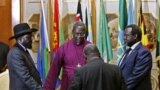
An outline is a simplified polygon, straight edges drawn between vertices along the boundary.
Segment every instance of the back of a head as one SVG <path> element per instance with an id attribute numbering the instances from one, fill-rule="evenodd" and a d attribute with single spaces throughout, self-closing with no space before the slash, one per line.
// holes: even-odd
<path id="1" fill-rule="evenodd" d="M 96 45 L 94 44 L 89 44 L 85 46 L 84 49 L 84 56 L 88 58 L 93 57 L 100 57 L 100 53 Z"/>

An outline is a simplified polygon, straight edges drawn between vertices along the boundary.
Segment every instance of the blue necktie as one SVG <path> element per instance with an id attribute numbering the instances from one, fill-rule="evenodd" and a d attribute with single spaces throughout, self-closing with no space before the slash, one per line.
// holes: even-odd
<path id="1" fill-rule="evenodd" d="M 123 62 L 125 62 L 128 56 L 130 51 L 131 51 L 131 48 L 129 48 L 126 50 L 124 55 L 125 55 L 122 60 L 121 62 L 120 60 L 119 66 L 121 66 Z"/>

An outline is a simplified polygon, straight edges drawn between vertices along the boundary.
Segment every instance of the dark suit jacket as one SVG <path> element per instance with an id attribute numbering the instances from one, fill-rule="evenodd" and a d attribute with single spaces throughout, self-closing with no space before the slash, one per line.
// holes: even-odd
<path id="1" fill-rule="evenodd" d="M 103 61 L 98 59 L 99 60 L 94 59 L 96 60 L 92 60 L 86 64 L 86 65 L 82 67 L 77 69 L 74 75 L 73 80 L 69 89 L 70 90 L 126 90 L 123 88 L 125 88 L 123 80 L 120 69 L 117 66 L 104 63 Z"/>
<path id="2" fill-rule="evenodd" d="M 1 69 L 4 68 L 4 67 L 7 63 L 7 55 L 9 51 L 9 46 L 7 44 L 0 42 L 0 71 L 1 73 Z"/>
<path id="3" fill-rule="evenodd" d="M 122 71 L 125 82 L 127 86 L 128 90 L 151 90 L 151 75 L 152 61 L 152 57 L 150 52 L 149 52 L 141 43 L 137 45 L 133 51 L 132 49 L 132 51 L 127 58 L 127 60 L 120 65 L 120 67 Z"/>
<path id="4" fill-rule="evenodd" d="M 41 80 L 39 74 L 39 73 L 36 68 L 32 60 L 31 56 L 27 53 L 26 52 L 19 44 L 16 44 L 9 52 L 7 59 L 8 69 L 9 67 L 9 71 L 10 87 L 9 85 L 10 90 L 39 90 L 43 89 L 41 87 Z"/>

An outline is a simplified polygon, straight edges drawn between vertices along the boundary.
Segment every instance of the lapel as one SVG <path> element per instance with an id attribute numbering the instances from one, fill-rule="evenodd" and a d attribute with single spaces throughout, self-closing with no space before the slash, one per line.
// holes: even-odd
<path id="1" fill-rule="evenodd" d="M 24 49 L 21 45 L 17 44 L 16 45 L 20 50 L 25 59 L 24 60 L 26 63 L 27 64 L 30 66 L 35 67 L 34 62 L 33 64 L 33 60 L 29 53 L 30 52 L 28 52 L 25 50 Z"/>
<path id="2" fill-rule="evenodd" d="M 38 70 L 36 68 L 33 62 L 33 60 L 29 53 L 27 55 L 27 52 L 23 49 L 25 48 L 23 48 L 18 44 L 16 44 L 16 48 L 17 46 L 20 50 L 20 51 L 24 57 L 24 61 L 29 69 L 29 71 L 30 73 L 37 82 L 41 83 L 41 81 Z"/>
<path id="3" fill-rule="evenodd" d="M 125 53 L 124 52 L 120 59 L 118 63 L 118 66 L 120 66 L 120 63 L 123 58 Z"/>
<path id="4" fill-rule="evenodd" d="M 142 47 L 142 44 L 141 43 L 137 45 L 128 56 L 126 59 L 128 60 L 125 60 L 125 61 L 121 63 L 120 68 L 123 69 L 126 63 L 128 63 L 133 59 L 135 58 L 132 58 L 136 56 L 134 55 L 136 55 L 138 50 Z M 121 57 L 121 59 L 122 59 L 122 58 Z"/>

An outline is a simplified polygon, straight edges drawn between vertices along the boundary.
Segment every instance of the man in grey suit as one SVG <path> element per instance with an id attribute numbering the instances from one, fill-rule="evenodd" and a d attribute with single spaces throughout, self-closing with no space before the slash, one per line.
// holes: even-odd
<path id="1" fill-rule="evenodd" d="M 103 60 L 100 56 L 100 54 L 98 48 L 93 44 L 89 44 L 84 47 L 84 55 L 87 61 L 87 64 L 81 67 L 76 70 L 74 75 L 73 80 L 69 89 L 70 90 L 125 90 L 125 84 L 124 84 L 120 69 L 117 66 L 109 64 L 103 62 Z"/>
<path id="2" fill-rule="evenodd" d="M 9 72 L 9 76 L 10 82 L 9 86 L 10 90 L 42 90 L 42 86 L 41 80 L 39 74 L 39 73 L 36 68 L 30 55 L 27 49 L 30 49 L 31 47 L 32 42 L 31 35 L 32 32 L 36 31 L 36 29 L 30 28 L 28 24 L 26 23 L 20 23 L 22 24 L 17 24 L 14 28 L 14 36 L 13 36 L 9 39 L 16 39 L 16 43 L 11 49 L 7 57 L 7 61 Z"/>

